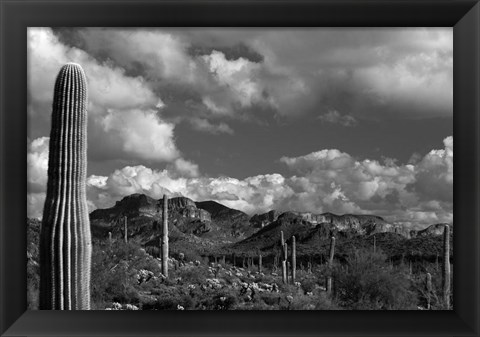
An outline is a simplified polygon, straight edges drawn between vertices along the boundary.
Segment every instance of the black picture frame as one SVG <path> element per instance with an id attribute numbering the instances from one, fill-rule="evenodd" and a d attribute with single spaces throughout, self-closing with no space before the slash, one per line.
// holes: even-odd
<path id="1" fill-rule="evenodd" d="M 95 1 L 0 0 L 1 50 L 0 179 L 0 333 L 5 336 L 280 336 L 479 336 L 480 271 L 479 185 L 480 3 L 471 0 L 321 1 L 268 0 L 228 1 L 207 0 L 147 1 L 143 0 Z M 453 27 L 454 33 L 454 221 L 455 225 L 454 246 L 454 311 L 399 311 L 389 312 L 367 311 L 260 312 L 116 311 L 86 311 L 82 312 L 52 311 L 26 311 L 26 221 L 27 59 L 26 29 L 31 26 L 95 26 L 232 27 L 236 26 L 261 27 L 361 26 L 380 27 Z"/>

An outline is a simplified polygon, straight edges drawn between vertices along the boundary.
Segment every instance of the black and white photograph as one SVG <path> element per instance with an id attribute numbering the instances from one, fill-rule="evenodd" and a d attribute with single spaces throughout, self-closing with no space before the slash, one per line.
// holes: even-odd
<path id="1" fill-rule="evenodd" d="M 31 310 L 453 310 L 453 234 L 453 27 L 192 28 L 31 27 L 27 28 L 27 309 Z"/>

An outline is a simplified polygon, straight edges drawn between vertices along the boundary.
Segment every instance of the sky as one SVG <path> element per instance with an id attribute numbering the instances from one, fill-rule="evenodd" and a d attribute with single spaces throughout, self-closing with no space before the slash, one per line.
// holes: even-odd
<path id="1" fill-rule="evenodd" d="M 197 28 L 28 28 L 28 111 L 27 196 L 28 216 L 41 218 L 46 189 L 53 86 L 60 67 L 67 62 L 78 62 L 85 70 L 88 87 L 88 147 L 87 200 L 90 210 L 110 207 L 125 196 L 142 192 L 158 200 L 165 193 L 171 196 L 186 196 L 196 201 L 213 200 L 251 215 L 271 210 L 345 214 L 374 214 L 415 229 L 436 223 L 453 221 L 453 33 L 451 28 L 313 28 L 309 29 Z"/>

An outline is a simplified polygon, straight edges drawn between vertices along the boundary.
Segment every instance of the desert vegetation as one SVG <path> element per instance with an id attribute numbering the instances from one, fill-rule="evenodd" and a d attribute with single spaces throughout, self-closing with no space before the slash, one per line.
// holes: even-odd
<path id="1" fill-rule="evenodd" d="M 143 246 L 135 240 L 124 241 L 120 236 L 115 239 L 94 239 L 92 256 L 91 309 L 102 310 L 428 310 L 440 310 L 451 308 L 445 301 L 443 290 L 444 265 L 442 259 L 430 261 L 426 256 L 415 254 L 396 259 L 383 252 L 382 246 L 392 249 L 398 243 L 370 238 L 376 249 L 365 239 L 359 248 L 354 248 L 351 243 L 340 241 L 332 262 L 330 263 L 331 244 L 326 243 L 327 250 L 321 254 L 305 255 L 306 247 L 296 252 L 298 262 L 294 279 L 291 265 L 284 278 L 279 262 L 283 265 L 283 259 L 275 249 L 268 251 L 240 251 L 228 246 L 197 249 L 179 240 L 173 240 L 167 266 L 169 271 L 168 278 L 162 272 L 163 263 L 158 250 Z M 28 284 L 29 309 L 38 309 L 38 250 L 35 243 L 38 238 L 40 222 L 29 219 Z M 289 248 L 287 259 L 291 261 L 293 249 Z M 292 246 L 293 240 L 287 238 L 284 245 Z M 442 244 L 442 237 L 432 239 L 437 244 Z M 337 255 L 339 247 L 342 254 Z"/>

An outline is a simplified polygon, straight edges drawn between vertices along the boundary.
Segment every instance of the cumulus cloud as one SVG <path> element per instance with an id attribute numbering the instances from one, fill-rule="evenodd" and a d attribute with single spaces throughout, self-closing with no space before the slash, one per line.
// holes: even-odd
<path id="1" fill-rule="evenodd" d="M 199 109 L 205 116 L 229 118 L 257 119 L 259 109 L 268 109 L 278 116 L 297 117 L 329 110 L 348 111 L 357 118 L 420 118 L 442 116 L 451 116 L 453 103 L 452 66 L 453 36 L 451 28 L 377 28 L 261 29 L 170 29 L 82 28 L 57 30 L 57 34 L 72 45 L 78 46 L 100 60 L 116 64 L 132 76 L 141 75 L 155 92 L 168 93 L 164 100 L 168 107 L 164 112 L 172 116 L 197 114 Z"/>
<path id="2" fill-rule="evenodd" d="M 199 174 L 199 169 L 198 165 L 190 161 L 181 158 L 177 158 L 173 164 L 169 166 L 171 173 L 172 174 L 184 177 L 191 177 L 189 178 L 197 177 Z"/>
<path id="3" fill-rule="evenodd" d="M 437 200 L 452 203 L 453 199 L 453 137 L 451 136 L 444 139 L 444 144 L 445 148 L 440 150 L 431 150 L 416 166 L 416 181 L 412 186 L 413 189 L 419 193 L 423 200 Z"/>
<path id="4" fill-rule="evenodd" d="M 341 115 L 338 111 L 334 110 L 331 110 L 326 113 L 318 116 L 318 119 L 326 123 L 338 124 L 346 127 L 355 126 L 357 123 L 357 121 L 353 116 L 349 115 Z"/>
<path id="5" fill-rule="evenodd" d="M 46 191 L 47 179 L 48 164 L 49 142 L 49 137 L 42 137 L 32 141 L 28 146 L 27 153 L 27 162 L 28 190 L 31 192 L 42 192 Z"/>
<path id="6" fill-rule="evenodd" d="M 218 124 L 214 124 L 208 121 L 207 119 L 193 117 L 189 119 L 188 120 L 188 121 L 194 130 L 205 132 L 216 135 L 217 134 L 229 134 L 231 135 L 235 132 L 225 123 L 221 122 Z"/>
<path id="7" fill-rule="evenodd" d="M 133 109 L 131 110 L 110 110 L 100 119 L 102 128 L 105 135 L 108 135 L 109 141 L 106 145 L 110 147 L 112 151 L 119 150 L 124 154 L 128 156 L 154 162 L 171 161 L 181 156 L 175 145 L 173 135 L 174 125 L 161 120 L 155 112 L 151 110 L 143 110 Z M 96 147 L 97 151 L 106 152 L 104 147 L 101 144 L 100 147 Z M 121 144 L 120 149 L 117 144 Z"/>
<path id="8" fill-rule="evenodd" d="M 29 130 L 32 138 L 49 135 L 54 80 L 61 66 L 68 62 L 76 62 L 82 65 L 86 73 L 89 91 L 89 149 L 89 156 L 100 162 L 102 159 L 145 160 L 156 162 L 172 161 L 181 155 L 176 147 L 173 133 L 174 125 L 163 121 L 157 113 L 159 104 L 164 105 L 160 97 L 153 92 L 143 78 L 127 76 L 124 69 L 106 61 L 100 62 L 81 49 L 64 45 L 49 28 L 29 28 L 28 33 L 28 51 L 29 101 L 30 125 L 36 125 Z"/>
<path id="9" fill-rule="evenodd" d="M 207 65 L 208 69 L 220 85 L 230 89 L 234 99 L 236 101 L 243 107 L 247 107 L 262 100 L 261 87 L 255 80 L 261 65 L 243 58 L 239 58 L 235 60 L 227 60 L 224 53 L 214 50 L 211 54 L 202 56 L 201 57 Z"/>
<path id="10" fill-rule="evenodd" d="M 290 210 L 319 213 L 323 212 L 367 214 L 374 214 L 386 217 L 390 221 L 416 227 L 439 222 L 450 222 L 453 218 L 453 137 L 447 137 L 444 141 L 444 149 L 430 151 L 416 164 L 397 164 L 394 160 L 386 159 L 382 162 L 367 159 L 359 160 L 344 152 L 334 149 L 327 149 L 296 157 L 284 157 L 280 159 L 292 172 L 291 176 L 276 174 L 263 174 L 240 179 L 229 177 L 208 177 L 200 175 L 196 165 L 182 159 L 163 170 L 152 169 L 141 165 L 129 166 L 116 170 L 108 176 L 90 175 L 87 180 L 87 192 L 90 209 L 111 207 L 114 203 L 125 196 L 135 193 L 144 193 L 155 198 L 160 198 L 165 193 L 175 196 L 185 196 L 197 201 L 206 200 L 214 200 L 228 206 L 252 214 L 275 209 L 281 211 Z M 41 214 L 45 188 L 29 193 L 28 198 L 29 215 Z M 46 169 L 44 165 L 35 165 L 33 161 L 29 161 L 29 183 L 46 182 Z M 33 142 L 29 154 L 32 158 L 45 158 L 46 140 L 40 139 Z"/>

